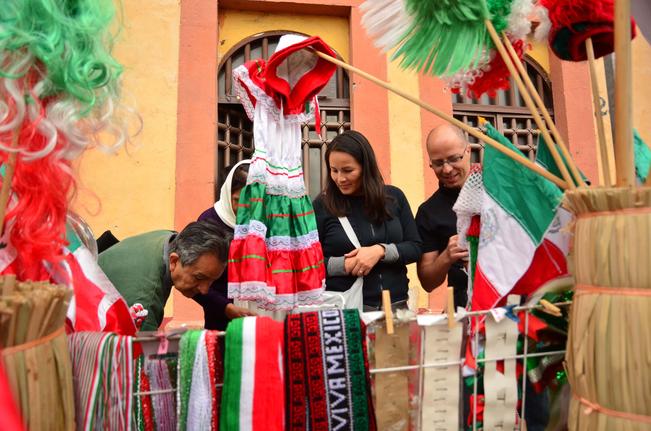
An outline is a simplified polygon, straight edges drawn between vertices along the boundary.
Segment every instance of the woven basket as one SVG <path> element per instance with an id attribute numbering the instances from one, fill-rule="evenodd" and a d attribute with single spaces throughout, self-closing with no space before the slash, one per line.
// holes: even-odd
<path id="1" fill-rule="evenodd" d="M 566 193 L 567 204 L 576 215 L 572 259 L 576 288 L 571 314 L 566 359 L 567 372 L 573 395 L 570 408 L 569 429 L 574 430 L 651 430 L 651 187 L 634 189 L 608 188 L 582 189 Z"/>
<path id="2" fill-rule="evenodd" d="M 23 344 L 11 347 L 3 350 L 1 356 L 6 373 L 24 420 L 30 430 L 41 430 L 66 431 L 75 429 L 73 384 L 70 359 L 68 349 L 66 336 L 63 326 L 61 328 L 42 338 Z"/>

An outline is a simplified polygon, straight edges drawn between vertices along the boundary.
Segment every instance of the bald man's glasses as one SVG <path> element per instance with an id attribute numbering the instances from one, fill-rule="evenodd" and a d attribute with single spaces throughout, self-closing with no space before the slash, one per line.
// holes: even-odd
<path id="1" fill-rule="evenodd" d="M 467 142 L 462 153 L 451 156 L 446 159 L 430 160 L 430 166 L 435 169 L 439 169 L 443 168 L 447 164 L 453 166 L 460 162 L 466 155 L 466 151 L 468 147 L 468 143 Z"/>

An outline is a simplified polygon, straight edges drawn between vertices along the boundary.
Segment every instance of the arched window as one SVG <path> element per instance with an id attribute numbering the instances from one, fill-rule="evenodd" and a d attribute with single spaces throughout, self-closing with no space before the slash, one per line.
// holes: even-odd
<path id="1" fill-rule="evenodd" d="M 485 131 L 478 123 L 478 116 L 482 116 L 492 124 L 515 145 L 532 160 L 534 160 L 537 148 L 538 138 L 540 132 L 515 83 L 511 77 L 510 89 L 498 91 L 494 99 L 484 95 L 479 99 L 468 97 L 462 94 L 452 94 L 452 100 L 454 117 L 480 130 Z M 553 107 L 551 83 L 546 73 L 536 61 L 525 55 L 524 65 L 533 83 L 544 102 L 546 107 L 553 119 Z M 484 144 L 473 137 L 467 136 L 473 150 L 473 161 L 482 161 Z"/>
<path id="2" fill-rule="evenodd" d="M 218 143 L 216 163 L 216 198 L 218 198 L 224 168 L 252 155 L 254 150 L 253 127 L 242 106 L 233 92 L 232 79 L 232 70 L 247 61 L 260 58 L 267 60 L 273 53 L 281 36 L 291 32 L 285 31 L 276 31 L 257 34 L 241 41 L 225 55 L 219 67 L 218 76 Z M 302 131 L 303 166 L 308 193 L 313 197 L 319 193 L 326 179 L 324 157 L 326 146 L 336 135 L 350 129 L 350 99 L 349 78 L 347 72 L 338 67 L 336 72 L 318 96 L 321 118 L 321 139 L 316 133 L 314 124 L 303 124 Z"/>

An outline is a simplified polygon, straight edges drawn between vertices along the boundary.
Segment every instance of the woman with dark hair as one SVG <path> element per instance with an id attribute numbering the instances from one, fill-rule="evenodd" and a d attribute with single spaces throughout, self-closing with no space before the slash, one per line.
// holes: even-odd
<path id="1" fill-rule="evenodd" d="M 325 161 L 329 174 L 325 188 L 314 202 L 318 230 L 327 267 L 326 290 L 346 292 L 356 283 L 364 283 L 362 288 L 364 309 L 378 309 L 381 305 L 382 290 L 389 290 L 394 304 L 406 305 L 408 294 L 408 282 L 406 265 L 417 261 L 421 254 L 421 242 L 410 206 L 403 192 L 396 187 L 384 184 L 373 150 L 368 141 L 360 132 L 347 131 L 333 139 L 326 150 Z"/>
<path id="2" fill-rule="evenodd" d="M 198 221 L 206 220 L 214 223 L 232 234 L 236 223 L 237 207 L 240 193 L 246 184 L 249 166 L 251 161 L 247 159 L 225 169 L 227 175 L 221 184 L 219 200 L 210 208 L 206 210 L 199 216 Z M 211 285 L 208 293 L 195 295 L 193 299 L 202 306 L 204 313 L 205 329 L 225 330 L 229 321 L 235 318 L 252 315 L 248 309 L 234 305 L 227 297 L 228 276 L 226 268 L 220 278 Z"/>

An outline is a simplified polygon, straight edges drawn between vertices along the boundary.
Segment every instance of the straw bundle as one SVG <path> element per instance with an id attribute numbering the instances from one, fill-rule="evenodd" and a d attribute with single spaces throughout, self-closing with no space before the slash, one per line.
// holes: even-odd
<path id="1" fill-rule="evenodd" d="M 649 324 L 651 312 L 651 251 L 648 244 L 651 234 L 651 188 L 601 188 L 597 189 L 579 189 L 567 193 L 567 203 L 576 215 L 573 258 L 576 289 L 571 314 L 566 358 L 568 375 L 573 393 L 570 410 L 569 429 L 576 430 L 646 430 L 651 429 L 651 328 Z"/>
<path id="2" fill-rule="evenodd" d="M 0 340 L 1 358 L 15 398 L 27 427 L 33 430 L 74 430 L 74 407 L 71 366 L 64 328 L 64 322 L 67 308 L 72 292 L 64 286 L 51 285 L 44 282 L 34 282 L 16 283 L 15 276 L 0 277 Z"/>

